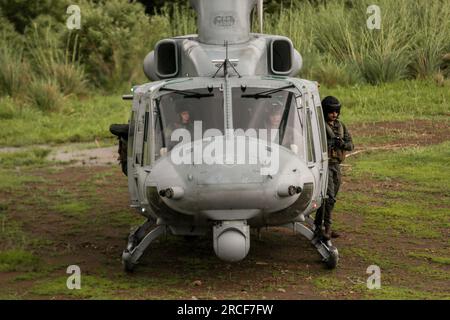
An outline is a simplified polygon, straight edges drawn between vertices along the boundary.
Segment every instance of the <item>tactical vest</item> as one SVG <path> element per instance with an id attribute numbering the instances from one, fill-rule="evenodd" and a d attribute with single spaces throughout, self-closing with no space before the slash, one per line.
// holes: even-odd
<path id="1" fill-rule="evenodd" d="M 328 155 L 331 160 L 333 159 L 337 159 L 339 163 L 342 163 L 345 159 L 346 155 L 346 151 L 341 149 L 342 148 L 333 148 L 332 146 L 328 146 Z M 334 132 L 328 123 L 325 123 L 327 134 L 333 141 L 336 137 L 336 136 Z M 342 139 L 344 138 L 344 127 L 342 123 L 339 123 L 338 132 L 339 137 Z"/>

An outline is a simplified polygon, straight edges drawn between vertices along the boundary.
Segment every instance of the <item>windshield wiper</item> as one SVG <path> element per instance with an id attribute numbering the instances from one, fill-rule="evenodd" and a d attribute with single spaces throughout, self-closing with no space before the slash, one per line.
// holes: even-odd
<path id="1" fill-rule="evenodd" d="M 205 97 L 212 97 L 215 95 L 212 93 L 200 93 L 192 91 L 188 91 L 175 89 L 165 88 L 164 87 L 159 90 L 161 91 L 168 91 L 183 95 L 185 99 L 186 98 L 195 98 L 199 99 Z"/>
<path id="2" fill-rule="evenodd" d="M 279 88 L 273 89 L 268 90 L 253 94 L 243 94 L 242 93 L 241 98 L 252 98 L 256 99 L 263 98 L 270 98 L 272 97 L 271 94 L 287 89 L 296 87 L 292 84 L 290 85 Z"/>

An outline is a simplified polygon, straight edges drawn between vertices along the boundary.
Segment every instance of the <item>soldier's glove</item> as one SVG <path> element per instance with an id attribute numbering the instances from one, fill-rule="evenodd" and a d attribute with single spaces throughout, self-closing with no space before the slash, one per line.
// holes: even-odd
<path id="1" fill-rule="evenodd" d="M 335 148 L 341 148 L 344 144 L 343 140 L 339 137 L 335 137 L 334 140 L 334 144 Z"/>

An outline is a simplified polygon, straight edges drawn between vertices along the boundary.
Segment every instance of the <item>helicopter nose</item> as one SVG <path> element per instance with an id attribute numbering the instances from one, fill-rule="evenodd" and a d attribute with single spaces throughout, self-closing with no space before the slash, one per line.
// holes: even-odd
<path id="1" fill-rule="evenodd" d="M 221 150 L 210 153 L 206 152 L 210 146 L 210 140 L 187 143 L 172 150 L 168 157 L 156 165 L 148 182 L 157 185 L 159 196 L 171 209 L 191 215 L 199 214 L 210 220 L 219 220 L 250 219 L 263 213 L 281 210 L 291 205 L 302 193 L 304 181 L 308 178 L 309 170 L 296 154 L 289 149 L 271 144 L 266 141 L 246 137 L 244 146 L 249 152 L 241 158 L 242 154 L 230 154 Z M 196 163 L 195 150 L 201 144 L 203 148 L 202 158 Z M 191 154 L 190 162 L 184 163 L 177 163 L 177 156 L 182 157 L 187 154 Z M 225 146 L 228 142 L 226 137 L 214 137 L 219 140 L 219 145 Z M 234 137 L 234 144 L 237 145 L 242 138 Z M 250 149 L 256 145 L 256 152 Z"/>

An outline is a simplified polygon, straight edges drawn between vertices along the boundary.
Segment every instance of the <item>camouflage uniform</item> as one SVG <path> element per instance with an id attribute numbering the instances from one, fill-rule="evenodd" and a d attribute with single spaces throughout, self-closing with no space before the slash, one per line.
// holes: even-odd
<path id="1" fill-rule="evenodd" d="M 338 120 L 335 120 L 334 123 L 326 123 L 328 147 L 328 155 L 329 159 L 328 164 L 328 171 L 329 173 L 327 189 L 327 199 L 325 200 L 324 207 L 319 208 L 316 215 L 316 219 L 315 223 L 317 227 L 322 225 L 322 210 L 324 210 L 323 219 L 323 224 L 327 233 L 329 229 L 331 233 L 332 213 L 336 200 L 337 195 L 341 184 L 341 175 L 340 164 L 345 158 L 345 151 L 352 151 L 354 148 L 351 136 L 344 124 Z"/>

